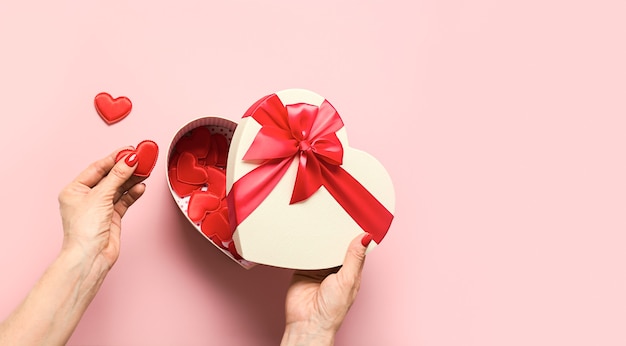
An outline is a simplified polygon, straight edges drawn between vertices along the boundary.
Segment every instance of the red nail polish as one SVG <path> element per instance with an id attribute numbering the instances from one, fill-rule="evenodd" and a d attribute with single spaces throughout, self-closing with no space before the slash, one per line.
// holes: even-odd
<path id="1" fill-rule="evenodd" d="M 133 167 L 137 162 L 137 156 L 136 152 L 133 151 L 126 157 L 125 162 L 129 167 Z"/>
<path id="2" fill-rule="evenodd" d="M 361 242 L 364 247 L 366 247 L 371 243 L 372 239 L 373 238 L 371 234 L 367 233 L 362 237 Z"/>

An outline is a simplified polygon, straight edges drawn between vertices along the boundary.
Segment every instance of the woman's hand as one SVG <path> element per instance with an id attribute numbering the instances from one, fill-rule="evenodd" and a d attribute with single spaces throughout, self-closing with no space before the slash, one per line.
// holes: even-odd
<path id="1" fill-rule="evenodd" d="M 145 186 L 141 181 L 145 179 L 132 175 L 136 167 L 137 161 L 137 156 L 133 154 L 128 155 L 116 164 L 115 159 L 117 153 L 122 149 L 129 148 L 121 148 L 108 156 L 91 164 L 68 185 L 59 194 L 60 211 L 63 223 L 64 234 L 63 251 L 78 251 L 88 260 L 107 269 L 111 268 L 119 256 L 120 246 L 121 220 L 130 206 L 141 197 L 145 190 Z"/>
<path id="2" fill-rule="evenodd" d="M 127 210 L 145 191 L 145 186 L 140 181 L 144 179 L 133 175 L 137 162 L 137 156 L 132 153 L 116 164 L 115 159 L 118 150 L 108 156 L 93 163 L 72 182 L 64 188 L 59 195 L 60 211 L 63 223 L 64 239 L 61 253 L 49 267 L 25 299 L 0 326 L 0 345 L 59 345 L 66 344 L 84 312 L 98 291 L 106 275 L 119 256 L 121 221 Z"/>
<path id="3" fill-rule="evenodd" d="M 293 276 L 292 282 L 288 290 L 286 300 L 286 328 L 281 345 L 333 345 L 335 335 L 357 295 L 360 287 L 362 269 L 364 264 L 366 247 L 372 239 L 369 234 L 357 236 L 350 244 L 343 265 L 337 268 L 313 271 L 296 271 Z"/>

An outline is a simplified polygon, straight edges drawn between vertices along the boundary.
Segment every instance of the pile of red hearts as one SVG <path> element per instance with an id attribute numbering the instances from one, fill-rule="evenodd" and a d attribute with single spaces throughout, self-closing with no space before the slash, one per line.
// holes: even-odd
<path id="1" fill-rule="evenodd" d="M 226 178 L 225 174 L 229 145 L 229 140 L 221 133 L 212 133 L 208 127 L 202 126 L 193 129 L 178 140 L 171 153 L 168 165 L 168 173 L 169 181 L 173 191 L 181 198 L 189 197 L 187 211 L 188 218 L 199 226 L 201 231 L 218 246 L 230 252 L 237 259 L 242 258 L 237 254 L 232 238 L 232 232 L 229 225 L 229 219 L 226 198 Z"/>

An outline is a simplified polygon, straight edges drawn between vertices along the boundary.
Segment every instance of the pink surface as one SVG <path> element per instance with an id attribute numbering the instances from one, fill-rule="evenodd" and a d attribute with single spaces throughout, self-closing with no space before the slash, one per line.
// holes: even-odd
<path id="1" fill-rule="evenodd" d="M 283 329 L 283 300 L 291 272 L 262 266 L 247 272 L 211 246 L 187 223 L 169 195 L 165 178 L 165 148 L 180 126 L 197 117 L 216 114 L 237 120 L 251 103 L 267 93 L 291 87 L 305 87 L 330 99 L 345 121 L 352 146 L 372 153 L 388 168 L 397 188 L 396 220 L 384 242 L 367 259 L 361 292 L 337 339 L 343 345 L 626 345 L 626 233 L 626 102 L 625 2 L 621 1 L 478 1 L 341 2 L 237 1 L 218 3 L 181 1 L 164 3 L 143 1 L 5 2 L 0 3 L 0 102 L 4 123 L 0 128 L 0 144 L 4 150 L 0 181 L 4 182 L 3 229 L 0 233 L 0 317 L 8 315 L 58 252 L 62 237 L 56 198 L 60 189 L 90 162 L 119 147 L 150 138 L 164 147 L 143 198 L 124 219 L 122 255 L 70 341 L 70 345 L 277 345 Z M 133 101 L 133 112 L 118 124 L 107 126 L 94 111 L 93 97 L 102 90 Z"/>

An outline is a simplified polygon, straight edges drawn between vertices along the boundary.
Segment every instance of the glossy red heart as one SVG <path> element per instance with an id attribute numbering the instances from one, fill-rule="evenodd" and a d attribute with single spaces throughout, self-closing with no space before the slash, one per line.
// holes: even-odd
<path id="1" fill-rule="evenodd" d="M 188 205 L 188 210 L 187 212 L 189 217 L 192 221 L 197 223 L 203 220 L 207 214 L 217 211 L 220 207 L 221 203 L 221 198 L 213 193 L 206 191 L 194 191 L 191 195 Z"/>
<path id="2" fill-rule="evenodd" d="M 119 152 L 116 157 L 116 162 L 128 155 L 136 154 L 138 162 L 134 175 L 142 177 L 148 177 L 155 166 L 156 162 L 158 158 L 158 145 L 154 141 L 148 140 L 144 140 L 138 144 L 135 150 L 126 149 Z"/>
<path id="3" fill-rule="evenodd" d="M 216 195 L 220 196 L 221 199 L 226 196 L 226 178 L 225 171 L 211 166 L 205 167 L 207 174 L 207 178 L 208 190 Z"/>
<path id="4" fill-rule="evenodd" d="M 188 152 L 182 152 L 179 157 L 176 168 L 177 168 L 177 176 L 178 180 L 184 183 L 195 185 L 202 184 L 206 183 L 207 179 L 207 173 L 203 166 L 198 165 L 196 157 L 192 154 Z"/>
<path id="5" fill-rule="evenodd" d="M 213 212 L 206 216 L 201 225 L 201 229 L 204 234 L 212 239 L 215 243 L 221 245 L 221 247 L 225 247 L 220 243 L 230 241 L 232 238 L 232 232 L 230 228 L 229 223 L 228 209 L 224 207 L 217 212 Z M 220 241 L 216 243 L 213 237 L 217 237 Z"/>
<path id="6" fill-rule="evenodd" d="M 226 137 L 220 134 L 214 134 L 211 138 L 211 151 L 216 153 L 216 160 L 215 165 L 225 169 L 228 155 L 229 144 Z"/>
<path id="7" fill-rule="evenodd" d="M 175 163 L 168 171 L 168 178 L 171 186 L 174 191 L 179 197 L 183 197 L 190 196 L 193 191 L 200 190 L 204 184 L 187 184 L 178 180 L 177 175 L 177 171 Z"/>
<path id="8" fill-rule="evenodd" d="M 209 129 L 205 127 L 199 127 L 192 130 L 190 135 L 184 136 L 180 139 L 176 145 L 176 152 L 181 153 L 187 152 L 191 153 L 199 159 L 204 159 L 209 152 L 210 147 L 211 143 L 211 134 Z"/>
<path id="9" fill-rule="evenodd" d="M 122 96 L 114 99 L 111 95 L 105 92 L 95 95 L 94 104 L 98 113 L 105 122 L 110 125 L 118 122 L 128 116 L 132 109 L 132 103 L 129 98 Z"/>
<path id="10" fill-rule="evenodd" d="M 218 238 L 220 237 L 214 234 L 210 236 L 207 235 L 208 238 L 217 246 L 225 250 L 229 250 L 229 248 L 223 244 L 222 240 Z M 233 255 L 234 257 L 234 254 Z"/>
<path id="11" fill-rule="evenodd" d="M 205 159 L 203 159 L 200 161 L 202 165 L 207 166 L 216 166 L 217 161 L 218 159 L 218 155 L 217 151 L 213 150 L 209 150 Z"/>

